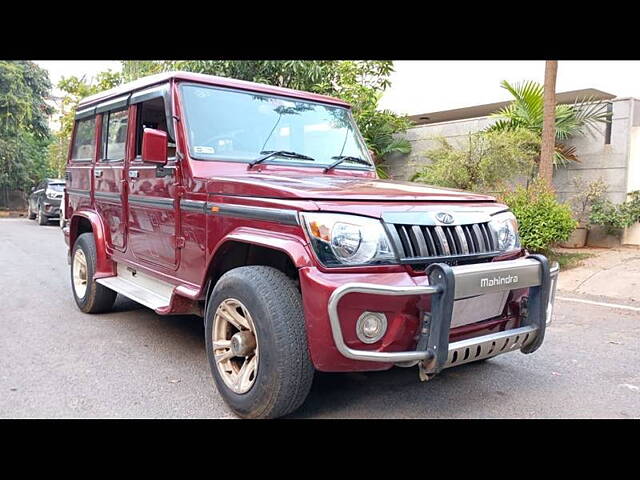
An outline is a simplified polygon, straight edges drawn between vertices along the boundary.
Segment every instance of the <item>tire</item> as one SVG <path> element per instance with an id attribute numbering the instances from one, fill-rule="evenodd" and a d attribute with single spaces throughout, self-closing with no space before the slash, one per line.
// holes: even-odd
<path id="1" fill-rule="evenodd" d="M 309 355 L 301 295 L 292 281 L 283 273 L 275 268 L 264 266 L 246 266 L 230 270 L 219 279 L 209 298 L 205 315 L 206 349 L 211 371 L 218 390 L 225 401 L 238 416 L 245 418 L 278 418 L 296 410 L 305 400 L 311 387 L 314 371 Z M 213 345 L 214 328 L 221 320 L 217 310 L 231 301 L 237 301 L 248 311 L 255 329 L 257 340 L 257 369 L 251 386 L 247 392 L 238 393 L 228 386 L 219 369 L 215 357 Z"/>
<path id="2" fill-rule="evenodd" d="M 29 220 L 33 220 L 36 218 L 36 214 L 32 212 L 31 207 L 31 205 L 29 201 L 28 210 L 28 218 Z"/>
<path id="3" fill-rule="evenodd" d="M 47 225 L 48 221 L 48 218 L 44 215 L 42 211 L 41 206 L 38 206 L 36 217 L 38 225 L 42 226 Z"/>
<path id="4" fill-rule="evenodd" d="M 79 236 L 74 245 L 71 256 L 71 265 L 70 269 L 72 290 L 74 298 L 79 309 L 86 313 L 100 313 L 110 311 L 117 295 L 115 291 L 97 283 L 93 278 L 96 269 L 97 257 L 94 237 L 92 233 L 84 233 Z M 76 266 L 76 252 L 80 249 L 86 262 L 85 271 L 86 286 L 84 292 L 77 292 L 77 283 L 74 279 L 74 269 Z"/>

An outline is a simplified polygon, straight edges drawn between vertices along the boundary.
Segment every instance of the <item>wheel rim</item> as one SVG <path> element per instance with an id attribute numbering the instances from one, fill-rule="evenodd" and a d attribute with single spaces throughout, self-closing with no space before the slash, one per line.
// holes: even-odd
<path id="1" fill-rule="evenodd" d="M 257 333 L 251 316 L 247 308 L 237 299 L 229 298 L 220 303 L 215 313 L 212 334 L 213 353 L 217 369 L 225 384 L 237 394 L 247 393 L 252 387 L 257 376 L 259 357 Z"/>
<path id="2" fill-rule="evenodd" d="M 84 252 L 79 247 L 74 254 L 73 260 L 72 277 L 74 290 L 78 298 L 84 298 L 87 288 L 87 264 Z"/>

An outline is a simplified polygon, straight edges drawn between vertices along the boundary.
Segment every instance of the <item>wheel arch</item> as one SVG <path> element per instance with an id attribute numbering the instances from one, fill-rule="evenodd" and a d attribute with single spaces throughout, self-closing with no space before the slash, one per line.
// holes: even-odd
<path id="1" fill-rule="evenodd" d="M 95 242 L 97 259 L 96 271 L 94 275 L 94 279 L 116 275 L 115 263 L 108 257 L 106 246 L 106 239 L 104 226 L 101 218 L 96 212 L 88 210 L 82 210 L 74 213 L 69 221 L 69 251 L 72 251 L 78 237 L 84 233 L 93 233 Z"/>
<path id="2" fill-rule="evenodd" d="M 305 243 L 297 235 L 262 230 L 253 228 L 242 227 L 235 230 L 223 238 L 216 246 L 212 254 L 207 267 L 205 277 L 205 293 L 207 298 L 219 278 L 228 271 L 241 266 L 260 265 L 271 266 L 281 271 L 294 280 L 298 282 L 298 269 L 311 264 L 310 256 Z"/>

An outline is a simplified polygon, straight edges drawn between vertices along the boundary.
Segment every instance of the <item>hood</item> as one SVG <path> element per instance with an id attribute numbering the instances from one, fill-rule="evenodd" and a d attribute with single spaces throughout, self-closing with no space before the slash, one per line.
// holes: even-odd
<path id="1" fill-rule="evenodd" d="M 476 194 L 460 190 L 430 186 L 414 183 L 358 177 L 352 177 L 332 175 L 313 176 L 300 174 L 259 174 L 255 173 L 235 176 L 213 177 L 209 179 L 207 191 L 211 194 L 252 196 L 285 199 L 308 200 L 376 201 L 435 201 L 450 202 L 454 201 L 479 202 L 493 202 L 496 198 L 486 195 Z"/>

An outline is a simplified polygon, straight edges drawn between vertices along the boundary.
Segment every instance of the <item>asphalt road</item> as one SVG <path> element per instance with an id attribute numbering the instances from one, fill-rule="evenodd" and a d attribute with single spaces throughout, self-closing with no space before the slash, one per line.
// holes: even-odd
<path id="1" fill-rule="evenodd" d="M 76 308 L 70 288 L 64 240 L 58 225 L 43 227 L 25 219 L 0 219 L 0 418 L 235 418 L 216 392 L 205 356 L 203 323 L 199 317 L 161 316 L 129 300 L 119 297 L 113 314 L 85 315 Z M 558 300 L 555 319 L 540 350 L 530 355 L 510 353 L 485 362 L 447 370 L 430 382 L 420 383 L 417 368 L 360 374 L 317 374 L 308 400 L 292 418 L 640 418 L 640 312 Z"/>

